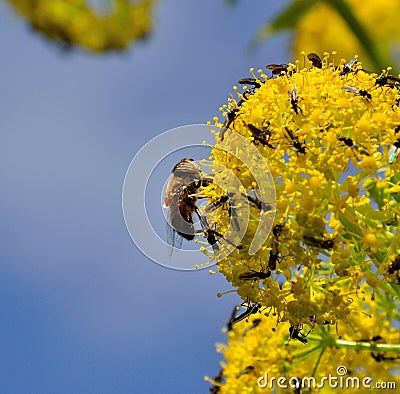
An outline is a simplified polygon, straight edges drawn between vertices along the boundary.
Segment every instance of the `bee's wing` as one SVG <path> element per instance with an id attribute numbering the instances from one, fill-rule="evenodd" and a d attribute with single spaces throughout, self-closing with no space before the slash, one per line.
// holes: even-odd
<path id="1" fill-rule="evenodd" d="M 169 256 L 172 256 L 174 248 L 175 249 L 181 249 L 183 239 L 174 229 L 167 221 L 166 223 L 166 227 L 167 239 Z"/>
<path id="2" fill-rule="evenodd" d="M 164 202 L 163 206 L 164 208 L 168 208 L 171 206 L 174 195 L 176 194 L 177 182 L 177 181 L 172 173 L 168 180 L 164 198 Z"/>

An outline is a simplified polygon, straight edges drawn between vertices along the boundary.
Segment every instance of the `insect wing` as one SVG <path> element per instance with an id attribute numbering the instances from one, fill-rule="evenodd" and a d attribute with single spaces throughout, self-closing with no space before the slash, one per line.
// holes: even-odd
<path id="1" fill-rule="evenodd" d="M 390 147 L 388 154 L 388 158 L 389 164 L 393 164 L 399 155 L 400 153 L 400 143 L 398 144 L 399 146 L 396 145 L 396 143 Z"/>
<path id="2" fill-rule="evenodd" d="M 173 170 L 173 175 L 177 177 L 185 178 L 189 178 L 191 182 L 199 179 L 201 175 L 201 173 L 199 165 L 192 160 L 190 159 L 183 159 L 177 164 L 175 166 Z"/>
<path id="3" fill-rule="evenodd" d="M 183 238 L 183 237 L 178 234 L 168 222 L 166 224 L 166 229 L 168 248 L 169 256 L 172 256 L 174 248 L 175 249 L 181 249 Z"/>
<path id="4" fill-rule="evenodd" d="M 270 64 L 266 66 L 266 68 L 272 70 L 272 74 L 275 75 L 279 75 L 284 72 L 287 72 L 288 66 L 287 64 Z"/>
<path id="5" fill-rule="evenodd" d="M 261 84 L 256 80 L 258 79 L 252 78 L 241 78 L 238 82 L 239 84 L 246 85 L 253 85 L 256 89 L 261 87 Z"/>
<path id="6" fill-rule="evenodd" d="M 352 68 L 354 64 L 356 64 L 358 62 L 358 58 L 356 57 L 352 59 L 345 65 L 349 68 Z"/>
<path id="7" fill-rule="evenodd" d="M 176 193 L 178 184 L 176 179 L 172 173 L 169 178 L 168 180 L 164 198 L 164 202 L 163 207 L 168 209 L 171 205 L 175 194 Z"/>
<path id="8" fill-rule="evenodd" d="M 359 94 L 359 90 L 357 88 L 350 86 L 346 85 L 342 87 L 342 89 L 348 92 L 356 94 Z"/>
<path id="9" fill-rule="evenodd" d="M 322 69 L 322 61 L 320 57 L 315 53 L 309 53 L 307 56 L 307 57 L 312 63 L 314 67 Z"/>
<path id="10" fill-rule="evenodd" d="M 354 64 L 356 64 L 358 62 L 358 58 L 356 57 L 352 59 L 347 63 L 345 64 L 342 71 L 339 75 L 341 76 L 345 75 L 350 72 Z"/>

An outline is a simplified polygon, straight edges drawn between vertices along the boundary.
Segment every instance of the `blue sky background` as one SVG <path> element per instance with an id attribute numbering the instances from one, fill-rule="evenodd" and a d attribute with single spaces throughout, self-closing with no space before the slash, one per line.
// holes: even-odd
<path id="1" fill-rule="evenodd" d="M 65 53 L 36 34 L 3 3 L 0 7 L 0 33 L 2 37 L 2 59 L 0 69 L 0 182 L 1 186 L 0 223 L 0 393 L 206 393 L 210 385 L 202 380 L 204 376 L 218 374 L 221 356 L 215 352 L 215 343 L 226 340 L 220 332 L 238 299 L 233 294 L 217 299 L 216 293 L 230 288 L 222 276 L 209 276 L 208 271 L 182 272 L 165 269 L 145 258 L 135 247 L 126 230 L 121 209 L 121 191 L 125 173 L 131 160 L 140 147 L 158 134 L 177 126 L 205 122 L 218 114 L 218 107 L 225 103 L 237 79 L 249 75 L 248 67 L 263 68 L 267 63 L 289 62 L 289 36 L 274 37 L 252 55 L 245 49 L 257 29 L 287 2 L 242 1 L 235 7 L 228 7 L 223 0 L 189 2 L 165 0 L 156 9 L 154 30 L 150 38 L 127 53 L 95 56 L 77 51 Z"/>

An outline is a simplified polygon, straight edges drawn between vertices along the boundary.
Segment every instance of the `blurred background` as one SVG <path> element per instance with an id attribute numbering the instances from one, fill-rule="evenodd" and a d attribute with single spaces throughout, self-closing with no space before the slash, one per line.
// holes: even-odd
<path id="1" fill-rule="evenodd" d="M 82 38 L 81 46 L 101 53 L 101 42 L 78 32 L 71 36 L 53 26 L 49 36 L 64 37 L 60 46 L 40 35 L 6 3 L 0 4 L 0 32 L 3 38 L 0 74 L 0 182 L 1 186 L 0 223 L 0 300 L 2 317 L 0 321 L 0 393 L 207 393 L 210 385 L 202 378 L 218 374 L 221 357 L 215 350 L 215 343 L 226 341 L 221 331 L 239 299 L 232 293 L 217 299 L 216 294 L 230 289 L 221 275 L 210 276 L 207 271 L 181 272 L 163 268 L 144 257 L 133 244 L 125 227 L 121 206 L 121 194 L 125 173 L 132 159 L 142 146 L 161 133 L 179 126 L 206 122 L 219 114 L 218 108 L 226 102 L 239 78 L 250 76 L 249 67 L 264 68 L 266 64 L 291 62 L 302 49 L 319 53 L 336 50 L 339 58 L 349 59 L 358 53 L 375 72 L 394 62 L 395 70 L 399 59 L 397 18 L 400 3 L 349 0 L 297 1 L 280 0 L 273 2 L 206 0 L 199 2 L 166 0 L 157 2 L 152 14 L 152 28 L 148 37 L 129 48 L 128 35 L 117 31 L 108 45 L 127 50 L 97 54 L 74 47 L 70 40 Z M 27 17 L 31 1 L 7 0 Z M 106 0 L 90 0 L 89 4 L 101 13 L 107 11 Z M 36 29 L 49 28 L 42 20 L 31 20 Z M 250 50 L 257 41 L 262 43 L 255 52 Z M 81 28 L 93 33 L 90 26 L 80 23 Z M 66 15 L 55 8 L 54 13 L 60 18 Z M 143 30 L 129 34 L 142 36 Z M 59 6 L 61 1 L 47 3 Z"/>
<path id="2" fill-rule="evenodd" d="M 79 50 L 65 51 L 36 33 L 4 2 L 0 7 L 0 31 L 3 38 L 2 50 L 0 108 L 0 182 L 1 186 L 0 223 L 0 300 L 2 317 L 0 321 L 0 392 L 7 393 L 190 393 L 208 393 L 209 384 L 203 380 L 204 375 L 214 376 L 218 373 L 221 356 L 215 352 L 215 343 L 225 341 L 221 331 L 238 299 L 232 293 L 218 299 L 215 293 L 229 289 L 222 276 L 208 274 L 207 270 L 196 272 L 182 272 L 165 269 L 145 258 L 135 247 L 126 230 L 121 209 L 121 192 L 125 173 L 135 153 L 150 139 L 171 128 L 187 124 L 204 123 L 219 113 L 218 108 L 225 103 L 238 79 L 249 75 L 249 67 L 264 68 L 266 64 L 286 62 L 291 59 L 288 33 L 275 37 L 254 53 L 249 54 L 248 45 L 258 28 L 287 2 L 242 2 L 231 8 L 223 1 L 184 2 L 175 0 L 166 0 L 158 3 L 153 18 L 155 27 L 149 37 L 126 52 L 95 55 Z M 254 25 L 245 22 L 250 15 Z"/>

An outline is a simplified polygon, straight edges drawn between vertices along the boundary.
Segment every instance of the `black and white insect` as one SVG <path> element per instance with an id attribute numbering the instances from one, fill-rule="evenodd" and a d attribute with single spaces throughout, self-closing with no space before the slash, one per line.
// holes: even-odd
<path id="1" fill-rule="evenodd" d="M 296 85 L 294 83 L 294 85 L 291 91 L 290 92 L 290 98 L 289 98 L 293 111 L 298 115 L 302 110 L 298 105 L 299 101 L 298 90 Z"/>
<path id="2" fill-rule="evenodd" d="M 342 76 L 343 76 L 351 72 L 353 67 L 358 61 L 359 60 L 358 57 L 355 57 L 352 59 L 347 63 L 343 66 L 343 70 L 341 71 L 339 75 Z"/>

